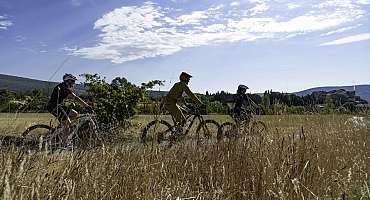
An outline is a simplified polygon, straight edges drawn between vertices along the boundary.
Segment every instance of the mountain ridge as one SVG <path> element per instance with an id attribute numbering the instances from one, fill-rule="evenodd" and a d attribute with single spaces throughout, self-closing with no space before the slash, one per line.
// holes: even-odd
<path id="1" fill-rule="evenodd" d="M 344 86 L 324 86 L 311 88 L 297 92 L 295 92 L 293 93 L 299 96 L 304 96 L 310 94 L 311 94 L 314 92 L 322 91 L 329 92 L 334 90 L 338 90 L 343 89 L 347 91 L 355 91 L 356 96 L 360 96 L 361 98 L 370 102 L 370 85 L 364 84 L 360 84 L 362 85 Z"/>

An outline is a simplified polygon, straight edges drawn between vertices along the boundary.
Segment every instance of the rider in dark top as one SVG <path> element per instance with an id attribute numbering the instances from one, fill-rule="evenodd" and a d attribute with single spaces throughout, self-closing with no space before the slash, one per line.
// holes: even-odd
<path id="1" fill-rule="evenodd" d="M 239 119 L 240 118 L 242 117 L 241 114 L 243 110 L 243 106 L 248 99 L 248 97 L 246 93 L 247 89 L 250 89 L 247 86 L 243 85 L 239 85 L 238 88 L 237 93 L 234 97 L 234 101 L 235 105 L 233 109 L 233 113 L 235 117 Z"/>
<path id="2" fill-rule="evenodd" d="M 63 104 L 66 99 L 74 99 L 76 100 L 83 105 L 89 108 L 91 107 L 73 92 L 73 86 L 74 86 L 77 79 L 76 77 L 70 74 L 65 74 L 63 77 L 63 82 L 59 84 L 54 88 L 47 106 L 47 110 L 58 119 L 60 123 L 65 124 L 63 123 L 71 124 L 71 119 L 75 119 L 78 115 L 77 111 L 74 110 L 64 105 Z"/>

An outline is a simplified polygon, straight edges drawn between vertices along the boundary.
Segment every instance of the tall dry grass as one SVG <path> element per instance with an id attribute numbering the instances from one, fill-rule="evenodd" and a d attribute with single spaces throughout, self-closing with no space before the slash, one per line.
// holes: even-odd
<path id="1" fill-rule="evenodd" d="M 128 143 L 117 146 L 105 146 L 86 151 L 68 152 L 49 155 L 44 152 L 29 154 L 12 147 L 2 147 L 0 153 L 0 199 L 7 199 L 370 199 L 370 133 L 368 128 L 345 123 L 344 119 L 337 117 L 332 120 L 322 117 L 319 123 L 305 123 L 298 127 L 292 119 L 292 126 L 276 127 L 270 126 L 270 132 L 264 137 L 247 137 L 236 140 L 227 140 L 218 144 L 206 145 L 179 144 L 171 148 L 155 147 L 148 147 L 135 143 Z"/>

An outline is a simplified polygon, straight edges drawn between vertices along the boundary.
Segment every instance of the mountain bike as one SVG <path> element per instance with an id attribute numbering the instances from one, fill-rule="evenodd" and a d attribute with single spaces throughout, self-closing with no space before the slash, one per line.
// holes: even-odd
<path id="1" fill-rule="evenodd" d="M 172 125 L 168 122 L 164 120 L 156 119 L 148 123 L 145 127 L 142 132 L 141 138 L 141 142 L 145 144 L 151 143 L 152 145 L 156 143 L 159 144 L 168 144 L 170 147 L 174 142 L 179 141 L 189 134 L 192 127 L 196 121 L 199 121 L 199 124 L 196 129 L 195 133 L 197 144 L 207 140 L 211 140 L 212 136 L 221 134 L 221 128 L 218 122 L 214 121 L 215 120 L 206 119 L 202 116 L 203 110 L 200 108 L 192 105 L 188 105 L 188 112 L 186 116 L 186 122 L 184 126 L 176 125 Z"/>
<path id="2" fill-rule="evenodd" d="M 95 118 L 95 114 L 92 110 L 84 114 L 80 114 L 76 119 L 72 120 L 72 125 L 68 129 L 69 134 L 66 136 L 66 127 L 62 127 L 61 125 L 54 127 L 50 124 L 51 125 L 41 124 L 37 124 L 32 126 L 28 128 L 22 133 L 23 141 L 23 147 L 32 149 L 36 150 L 37 149 L 41 150 L 44 149 L 50 151 L 54 151 L 58 149 L 65 150 L 80 148 L 85 148 L 96 144 L 102 141 L 102 136 L 98 134 L 98 128 L 97 123 Z"/>
<path id="3" fill-rule="evenodd" d="M 261 136 L 265 135 L 267 131 L 267 127 L 265 123 L 256 119 L 254 113 L 247 109 L 242 109 L 239 115 L 234 112 L 233 111 L 230 115 L 232 118 L 234 122 L 226 122 L 220 125 L 222 130 L 221 133 L 217 139 L 220 140 L 226 137 L 227 138 L 233 138 L 245 135 L 256 136 Z"/>

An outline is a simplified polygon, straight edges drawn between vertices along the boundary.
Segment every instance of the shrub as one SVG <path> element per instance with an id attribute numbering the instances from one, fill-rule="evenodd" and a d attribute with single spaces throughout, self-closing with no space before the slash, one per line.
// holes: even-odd
<path id="1" fill-rule="evenodd" d="M 134 115 L 136 110 L 137 105 L 140 99 L 144 97 L 146 93 L 146 89 L 154 87 L 155 85 L 162 84 L 162 82 L 157 80 L 146 83 L 141 85 L 141 87 L 135 85 L 131 83 L 126 79 L 122 77 L 118 77 L 113 79 L 111 83 L 107 83 L 105 79 L 96 74 L 93 75 L 89 74 L 85 74 L 81 75 L 85 78 L 84 86 L 86 87 L 88 92 L 88 96 L 94 105 L 94 109 L 97 115 L 97 119 L 101 124 L 110 126 L 113 125 L 119 125 L 123 123 Z"/>

